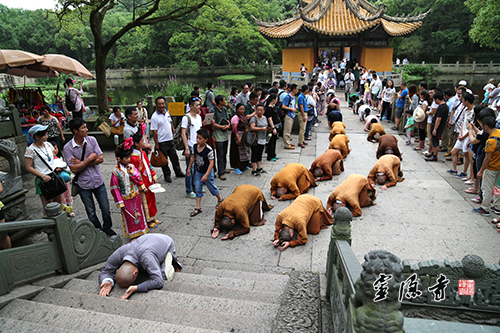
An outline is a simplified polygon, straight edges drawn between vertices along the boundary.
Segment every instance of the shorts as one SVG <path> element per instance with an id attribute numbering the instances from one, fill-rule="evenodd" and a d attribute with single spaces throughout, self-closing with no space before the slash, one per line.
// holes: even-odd
<path id="1" fill-rule="evenodd" d="M 432 135 L 434 128 L 433 124 L 432 126 L 431 124 L 431 142 L 433 147 L 438 147 L 440 143 L 440 138 L 443 132 L 444 132 L 444 128 L 440 130 L 438 129 L 436 133 L 436 136 Z"/>
<path id="2" fill-rule="evenodd" d="M 402 118 L 403 113 L 403 109 L 405 108 L 402 107 L 396 107 L 396 118 Z"/>
<path id="3" fill-rule="evenodd" d="M 459 140 L 457 140 L 455 144 L 454 149 L 458 149 L 464 151 L 462 152 L 467 153 L 469 150 L 468 145 L 469 147 L 469 137 L 468 137 L 461 141 Z"/>
<path id="4" fill-rule="evenodd" d="M 374 94 L 373 93 L 369 94 L 371 95 L 371 100 L 373 101 L 377 101 L 378 99 L 378 94 Z"/>

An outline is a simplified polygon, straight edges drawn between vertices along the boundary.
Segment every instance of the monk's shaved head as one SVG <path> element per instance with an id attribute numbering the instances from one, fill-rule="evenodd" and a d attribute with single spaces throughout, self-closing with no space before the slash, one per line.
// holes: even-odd
<path id="1" fill-rule="evenodd" d="M 276 191 L 276 196 L 280 198 L 287 193 L 287 188 L 283 187 L 278 187 Z"/>
<path id="2" fill-rule="evenodd" d="M 385 150 L 385 154 L 394 154 L 394 151 L 390 148 L 389 148 Z"/>
<path id="3" fill-rule="evenodd" d="M 374 135 L 374 139 L 378 141 L 380 139 L 380 135 L 381 134 L 377 133 Z"/>
<path id="4" fill-rule="evenodd" d="M 332 210 L 335 212 L 338 208 L 342 207 L 346 207 L 345 203 L 338 201 L 336 201 L 333 205 Z"/>
<path id="5" fill-rule="evenodd" d="M 118 285 L 123 288 L 128 288 L 136 279 L 138 274 L 138 270 L 136 266 L 135 266 L 131 263 L 127 261 L 125 261 L 116 272 L 115 277 L 115 279 Z"/>
<path id="6" fill-rule="evenodd" d="M 323 175 L 324 174 L 322 169 L 318 168 L 316 168 L 313 172 L 313 176 L 316 177 L 322 177 Z"/>
<path id="7" fill-rule="evenodd" d="M 381 174 L 377 175 L 377 179 L 376 180 L 379 185 L 384 185 L 387 179 L 387 178 L 385 174 L 379 175 Z"/>
<path id="8" fill-rule="evenodd" d="M 230 230 L 234 227 L 235 221 L 235 220 L 227 216 L 223 216 L 219 223 L 219 229 L 222 230 Z"/>
<path id="9" fill-rule="evenodd" d="M 293 229 L 285 225 L 284 225 L 279 234 L 279 237 L 280 243 L 284 242 L 288 242 L 292 240 L 293 236 Z"/>

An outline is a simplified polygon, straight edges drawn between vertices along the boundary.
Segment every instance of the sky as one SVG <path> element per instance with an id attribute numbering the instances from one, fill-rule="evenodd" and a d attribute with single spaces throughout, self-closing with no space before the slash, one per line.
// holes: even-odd
<path id="1" fill-rule="evenodd" d="M 8 7 L 13 8 L 20 8 L 33 10 L 38 9 L 54 9 L 56 2 L 56 0 L 0 0 L 0 3 Z"/>

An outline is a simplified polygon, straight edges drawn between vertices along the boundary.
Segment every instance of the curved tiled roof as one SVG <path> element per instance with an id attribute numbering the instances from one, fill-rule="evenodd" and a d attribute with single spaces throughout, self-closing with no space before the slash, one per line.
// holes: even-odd
<path id="1" fill-rule="evenodd" d="M 310 1 L 303 1 L 305 7 L 299 7 L 295 14 L 292 18 L 274 23 L 263 22 L 256 19 L 261 33 L 272 38 L 287 38 L 292 36 L 298 32 L 302 26 L 323 35 L 342 36 L 356 34 L 381 25 L 386 32 L 392 36 L 401 36 L 412 32 L 420 27 L 423 19 L 427 13 L 414 17 L 408 17 L 404 18 L 396 17 L 392 17 L 385 15 L 386 6 L 382 5 L 377 7 L 363 0 L 314 0 Z"/>

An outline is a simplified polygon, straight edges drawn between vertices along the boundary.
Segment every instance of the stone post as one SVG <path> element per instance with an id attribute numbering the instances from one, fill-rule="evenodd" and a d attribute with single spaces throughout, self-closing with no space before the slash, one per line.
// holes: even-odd
<path id="1" fill-rule="evenodd" d="M 332 238 L 339 240 L 346 240 L 351 246 L 351 229 L 352 213 L 348 208 L 344 207 L 339 207 L 336 211 L 334 215 L 335 220 L 334 221 L 334 225 L 332 229 Z"/>
<path id="2" fill-rule="evenodd" d="M 154 111 L 155 113 L 156 108 L 154 96 L 150 95 L 149 94 L 146 98 L 147 102 L 148 118 L 150 120 L 153 113 Z"/>

